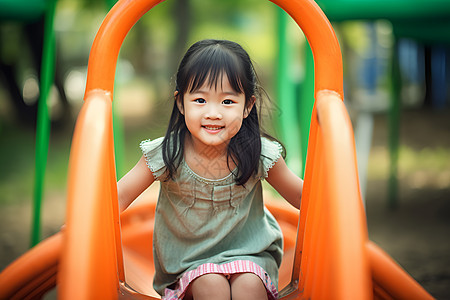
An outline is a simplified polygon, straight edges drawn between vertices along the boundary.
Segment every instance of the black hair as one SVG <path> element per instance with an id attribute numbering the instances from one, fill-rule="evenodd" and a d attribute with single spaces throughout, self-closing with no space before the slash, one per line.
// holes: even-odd
<path id="1" fill-rule="evenodd" d="M 217 87 L 218 82 L 226 75 L 231 86 L 236 92 L 245 94 L 245 106 L 249 108 L 253 100 L 252 96 L 256 97 L 256 103 L 261 101 L 261 88 L 252 62 L 247 52 L 238 44 L 232 41 L 207 39 L 197 42 L 190 47 L 182 59 L 176 74 L 176 94 L 168 127 L 162 145 L 163 159 L 167 168 L 167 179 L 173 178 L 183 158 L 185 137 L 188 132 L 183 114 L 178 110 L 177 101 L 183 105 L 183 97 L 186 92 L 192 92 L 203 86 L 207 79 L 210 86 Z M 243 119 L 242 125 L 237 134 L 233 137 L 228 145 L 227 154 L 228 165 L 230 165 L 230 158 L 237 167 L 236 183 L 243 186 L 250 177 L 258 171 L 261 149 L 261 132 L 257 104 L 255 103 L 247 117 Z"/>

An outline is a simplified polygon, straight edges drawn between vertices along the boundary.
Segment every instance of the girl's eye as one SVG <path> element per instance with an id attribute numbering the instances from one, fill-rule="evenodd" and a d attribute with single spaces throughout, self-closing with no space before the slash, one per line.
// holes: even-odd
<path id="1" fill-rule="evenodd" d="M 227 99 L 223 101 L 223 104 L 228 105 L 233 104 L 233 101 L 229 99 Z"/>
<path id="2" fill-rule="evenodd" d="M 202 98 L 199 98 L 194 100 L 196 103 L 200 103 L 201 104 L 206 103 L 206 100 Z"/>

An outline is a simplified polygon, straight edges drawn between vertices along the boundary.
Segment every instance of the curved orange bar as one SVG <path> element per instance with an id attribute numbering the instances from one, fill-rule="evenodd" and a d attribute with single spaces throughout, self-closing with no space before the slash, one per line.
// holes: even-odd
<path id="1" fill-rule="evenodd" d="M 390 257 L 379 247 L 370 241 L 365 245 L 369 255 L 373 281 L 382 291 L 382 293 L 386 294 L 394 299 L 415 300 L 430 300 L 435 299 L 407 273 Z"/>
<path id="2" fill-rule="evenodd" d="M 120 48 L 126 35 L 139 18 L 162 0 L 119 0 L 111 10 L 103 22 L 94 41 L 89 59 L 86 91 L 86 95 L 93 90 L 100 89 L 113 93 L 116 65 Z M 313 0 L 270 0 L 291 15 L 304 32 L 309 42 L 313 52 L 315 63 L 316 92 L 323 89 L 335 90 L 343 97 L 343 82 L 342 59 L 339 44 L 330 23 L 322 11 Z"/>
<path id="3" fill-rule="evenodd" d="M 293 18 L 304 33 L 312 50 L 314 59 L 315 81 L 315 92 L 326 89 L 336 91 L 343 100 L 343 71 L 341 51 L 336 35 L 329 21 L 319 6 L 314 1 L 306 0 L 270 0 L 288 13 Z"/>
<path id="4" fill-rule="evenodd" d="M 93 43 L 89 57 L 87 79 L 85 97 L 94 90 L 103 90 L 113 95 L 114 80 L 117 61 L 120 49 L 124 39 L 131 28 L 140 18 L 144 14 L 153 7 L 163 1 L 159 0 L 119 0 L 113 7 L 107 15 L 98 31 Z"/>
<path id="5" fill-rule="evenodd" d="M 353 135 L 352 125 L 343 102 L 338 93 L 327 91 L 320 91 L 317 95 L 317 115 L 323 140 L 325 172 L 328 179 L 326 195 L 328 206 L 330 226 L 326 232 L 330 241 L 331 248 L 324 247 L 331 250 L 335 260 L 332 265 L 335 269 L 328 270 L 335 279 L 336 291 L 340 291 L 340 299 L 349 299 L 356 296 L 357 299 L 371 299 L 371 281 L 367 254 L 364 247 L 368 239 L 367 227 L 364 210 L 362 203 L 359 185 L 356 154 Z M 319 184 L 313 188 L 321 188 Z"/>
<path id="6" fill-rule="evenodd" d="M 57 233 L 41 242 L 12 263 L 0 273 L 0 299 L 35 299 L 39 298 L 56 285 L 56 275 L 62 241 L 62 237 L 61 233 Z"/>
<path id="7" fill-rule="evenodd" d="M 318 122 L 317 135 L 314 156 L 314 168 L 304 180 L 310 185 L 310 194 L 302 197 L 302 201 L 309 200 L 304 223 L 304 244 L 302 250 L 301 273 L 299 290 L 303 291 L 302 298 L 307 299 L 372 299 L 371 273 L 365 246 L 368 240 L 367 228 L 360 196 L 352 127 L 343 102 L 338 93 L 331 91 L 318 91 L 316 105 Z"/>
<path id="8" fill-rule="evenodd" d="M 118 214 L 117 193 L 114 163 L 114 157 L 112 123 L 112 102 L 108 93 L 95 91 L 89 94 L 78 117 L 73 139 L 69 164 L 66 227 L 61 262 L 58 275 L 59 286 L 58 295 L 60 299 L 113 299 L 117 298 L 119 286 L 119 277 L 123 277 L 122 255 Z"/>

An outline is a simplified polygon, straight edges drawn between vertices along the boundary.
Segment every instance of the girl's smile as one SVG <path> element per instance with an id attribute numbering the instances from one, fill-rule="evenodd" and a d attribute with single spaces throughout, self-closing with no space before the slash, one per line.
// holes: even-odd
<path id="1" fill-rule="evenodd" d="M 203 125 L 202 127 L 209 133 L 214 134 L 216 134 L 220 132 L 224 127 L 224 126 L 207 125 Z"/>

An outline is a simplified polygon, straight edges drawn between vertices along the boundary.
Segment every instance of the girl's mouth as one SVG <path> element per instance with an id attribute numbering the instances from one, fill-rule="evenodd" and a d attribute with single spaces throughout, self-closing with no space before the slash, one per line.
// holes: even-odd
<path id="1" fill-rule="evenodd" d="M 221 126 L 217 126 L 207 125 L 203 125 L 205 126 L 201 126 L 205 128 L 205 129 L 212 130 L 219 130 L 225 127 Z"/>
<path id="2" fill-rule="evenodd" d="M 202 127 L 207 131 L 211 133 L 215 133 L 220 131 L 220 130 L 224 128 L 224 126 L 210 125 L 203 125 Z"/>

